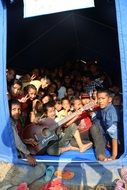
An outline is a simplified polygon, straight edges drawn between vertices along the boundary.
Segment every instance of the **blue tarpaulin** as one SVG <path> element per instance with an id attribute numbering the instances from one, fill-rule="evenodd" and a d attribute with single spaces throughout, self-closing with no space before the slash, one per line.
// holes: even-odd
<path id="1" fill-rule="evenodd" d="M 6 39 L 6 35 L 7 31 L 6 26 L 7 17 L 6 12 L 6 5 L 5 7 L 1 0 L 0 1 L 0 160 L 6 161 L 9 162 L 19 163 L 20 161 L 21 160 L 17 158 L 17 153 L 15 147 L 14 141 L 10 124 L 9 123 L 9 119 L 8 102 L 6 92 L 7 92 L 6 79 Z M 118 29 L 118 35 L 120 51 L 121 69 L 122 77 L 123 97 L 123 106 L 124 134 L 124 153 L 118 160 L 114 161 L 113 161 L 115 166 L 126 164 L 127 160 L 127 137 L 126 133 L 127 133 L 126 129 L 127 121 L 127 71 L 126 66 L 127 68 L 127 13 L 126 9 L 127 5 L 127 1 L 123 0 L 116 0 L 116 10 Z M 91 160 L 87 154 L 87 158 L 86 160 L 81 159 L 82 162 L 92 161 Z M 94 157 L 93 162 L 96 162 L 96 159 Z M 88 151 L 86 153 L 88 153 L 92 154 Z M 41 159 L 43 158 L 38 158 Z"/>

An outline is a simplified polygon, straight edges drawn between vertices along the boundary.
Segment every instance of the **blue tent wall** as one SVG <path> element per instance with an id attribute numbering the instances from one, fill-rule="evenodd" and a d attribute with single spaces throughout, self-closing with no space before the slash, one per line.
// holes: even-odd
<path id="1" fill-rule="evenodd" d="M 19 161 L 16 155 L 16 150 L 14 144 L 14 140 L 12 134 L 11 128 L 9 124 L 9 116 L 7 99 L 6 90 L 6 7 L 3 5 L 1 0 L 0 1 L 0 85 L 0 136 L 0 160 L 2 160 L 10 162 L 19 162 Z M 127 98 L 126 100 L 127 94 L 127 73 L 126 71 L 127 59 L 127 13 L 126 11 L 127 3 L 125 0 L 116 0 L 116 9 L 118 28 L 119 39 L 120 53 L 121 60 L 122 78 L 123 89 L 124 109 L 124 130 L 125 128 L 126 130 L 127 116 Z M 114 161 L 114 163 L 117 167 L 120 163 L 122 165 L 123 163 L 126 164 L 127 155 L 126 157 L 127 149 L 127 147 L 125 146 L 125 154 L 118 160 Z M 127 131 L 125 130 L 124 133 L 124 138 L 125 144 L 126 146 L 127 144 L 127 134 L 126 136 Z"/>
<path id="2" fill-rule="evenodd" d="M 17 159 L 16 155 L 15 146 L 13 146 L 13 142 L 14 142 L 10 125 L 9 124 L 9 119 L 8 104 L 6 92 L 7 92 L 6 87 L 6 8 L 4 5 L 3 1 L 0 0 L 0 160 L 8 161 L 9 162 L 13 162 L 16 157 Z"/>
<path id="3" fill-rule="evenodd" d="M 124 128 L 124 140 L 125 148 L 124 146 L 125 154 L 126 155 L 127 153 L 127 129 L 126 131 L 127 123 L 127 13 L 126 9 L 127 5 L 127 1 L 121 0 L 116 0 L 116 8 L 117 20 L 118 30 L 119 40 L 120 54 L 121 66 L 122 78 L 123 96 L 123 110 Z M 127 156 L 125 156 L 125 158 L 124 160 L 126 165 L 126 163 Z"/>

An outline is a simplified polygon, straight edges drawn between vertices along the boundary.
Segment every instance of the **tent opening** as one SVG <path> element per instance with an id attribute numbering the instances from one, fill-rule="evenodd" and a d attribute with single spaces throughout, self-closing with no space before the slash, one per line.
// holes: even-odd
<path id="1" fill-rule="evenodd" d="M 74 112 L 74 100 L 78 97 L 82 103 L 92 98 L 95 100 L 97 91 L 101 88 L 109 89 L 112 94 L 112 100 L 118 115 L 118 139 L 118 160 L 124 153 L 124 141 L 125 139 L 123 121 L 123 95 L 120 58 L 116 12 L 115 1 L 95 0 L 95 7 L 86 9 L 70 11 L 48 15 L 23 19 L 23 1 L 8 3 L 7 7 L 7 77 L 8 99 L 12 99 L 16 97 L 22 104 L 23 114 L 22 124 L 24 127 L 24 119 L 27 115 L 31 120 L 30 115 L 33 109 L 40 109 L 38 113 L 40 117 L 44 114 L 40 107 L 50 101 L 55 102 L 59 99 L 61 104 L 63 98 L 69 98 L 70 107 L 70 111 Z M 42 155 L 36 155 L 37 160 L 54 161 L 70 161 L 74 162 L 89 161 L 97 161 L 96 150 L 94 146 L 82 153 L 79 151 L 72 150 L 65 152 L 59 156 L 51 156 L 46 153 Z M 50 85 L 44 90 L 37 82 L 42 80 L 40 79 L 46 76 L 50 81 Z M 33 101 L 29 102 L 31 96 L 27 87 L 34 84 L 35 88 L 36 86 L 34 97 L 37 101 Z M 111 157 L 111 144 L 106 144 L 106 153 L 107 157 Z M 93 136 L 87 131 L 89 139 L 84 139 L 85 142 L 93 140 Z M 15 148 L 14 153 L 15 157 L 22 159 L 22 155 L 19 156 Z M 59 87 L 63 87 L 61 92 Z M 20 81 L 23 84 L 20 86 Z M 34 136 L 36 141 L 36 136 Z"/>

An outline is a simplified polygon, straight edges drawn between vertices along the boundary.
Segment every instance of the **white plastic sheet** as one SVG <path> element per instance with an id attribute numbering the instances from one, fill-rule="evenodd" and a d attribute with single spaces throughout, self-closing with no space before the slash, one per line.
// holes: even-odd
<path id="1" fill-rule="evenodd" d="M 94 7 L 94 0 L 24 0 L 24 17 L 30 17 L 35 16 L 48 14 L 60 12 L 70 10 L 80 9 L 85 8 Z"/>

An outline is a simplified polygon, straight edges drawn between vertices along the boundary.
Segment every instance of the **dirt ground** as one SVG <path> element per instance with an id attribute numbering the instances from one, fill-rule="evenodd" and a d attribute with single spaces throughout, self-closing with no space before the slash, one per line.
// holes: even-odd
<path id="1" fill-rule="evenodd" d="M 46 167 L 45 165 L 41 163 L 37 166 L 36 167 L 32 167 L 27 165 L 14 165 L 9 163 L 1 162 L 0 163 L 0 190 L 16 190 L 16 187 L 22 182 L 27 182 L 29 189 L 30 190 L 43 190 L 43 185 L 45 182 L 44 178 L 46 171 Z M 92 187 L 85 185 L 84 184 L 84 183 L 79 177 L 81 173 L 80 172 L 82 171 L 78 171 L 74 173 L 76 174 L 72 180 L 62 180 L 64 185 L 66 185 L 69 189 L 70 190 L 92 190 L 96 189 L 99 190 L 113 190 L 114 188 L 114 184 L 108 186 L 106 183 L 105 187 L 107 188 L 103 189 L 97 189 L 96 187 Z M 56 178 L 57 177 L 53 176 L 52 179 Z"/>

